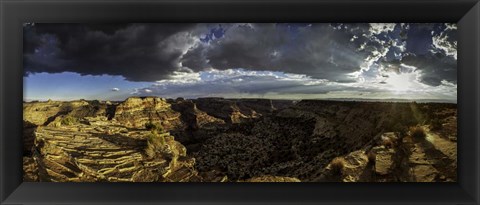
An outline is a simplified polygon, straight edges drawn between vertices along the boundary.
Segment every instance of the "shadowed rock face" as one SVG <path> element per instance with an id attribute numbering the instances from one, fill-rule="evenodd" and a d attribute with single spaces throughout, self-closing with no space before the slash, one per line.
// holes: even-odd
<path id="1" fill-rule="evenodd" d="M 394 136 L 411 126 L 426 123 L 440 112 L 450 110 L 451 114 L 446 114 L 443 120 L 456 115 L 456 105 L 442 104 L 355 102 L 303 101 L 288 108 L 278 110 L 238 129 L 231 129 L 205 142 L 199 151 L 193 154 L 197 161 L 196 166 L 199 171 L 206 171 L 213 167 L 222 170 L 231 179 L 245 179 L 257 176 L 270 175 L 294 177 L 304 181 L 416 181 L 415 177 L 410 174 L 405 174 L 408 170 L 401 169 L 404 158 L 397 155 L 409 155 L 399 148 L 383 148 L 379 146 L 386 132 L 392 132 L 387 136 Z M 340 156 L 349 157 L 349 166 L 346 172 L 351 172 L 342 178 L 328 172 L 328 166 L 333 159 Z M 376 167 L 367 166 L 368 162 L 365 151 L 374 149 L 378 162 Z M 455 180 L 456 176 L 447 173 L 449 179 Z M 400 141 L 398 137 L 392 137 L 391 141 Z M 366 177 L 373 174 L 379 177 Z M 452 154 L 452 159 L 457 156 Z"/>
<path id="2" fill-rule="evenodd" d="M 203 98 L 191 100 L 181 98 L 174 100 L 155 97 L 134 97 L 121 102 L 80 101 L 62 102 L 55 101 L 24 103 L 24 181 L 129 181 L 201 181 L 268 182 L 327 181 L 361 182 L 366 181 L 456 181 L 456 169 L 456 105 L 432 103 L 425 104 L 409 103 L 349 102 L 306 100 L 297 103 L 283 100 Z M 423 125 L 429 137 L 422 140 L 411 137 L 407 127 Z M 340 172 L 331 167 L 332 160 L 339 157 L 343 159 L 344 165 Z M 162 127 L 162 132 L 146 130 L 145 123 L 155 123 Z M 153 145 L 152 136 L 159 141 Z"/>
<path id="3" fill-rule="evenodd" d="M 37 125 L 27 121 L 23 121 L 23 151 L 24 155 L 31 155 L 32 148 L 34 144 L 35 137 L 34 133 L 36 128 L 37 128 Z"/>
<path id="4" fill-rule="evenodd" d="M 243 122 L 247 119 L 256 118 L 269 113 L 276 109 L 272 105 L 272 100 L 264 99 L 244 99 L 238 100 L 234 99 L 212 98 L 198 98 L 200 99 L 194 100 L 194 102 L 200 110 L 204 110 L 207 114 L 221 119 L 228 123 L 239 123 Z"/>
<path id="5" fill-rule="evenodd" d="M 190 100 L 178 100 L 172 103 L 172 109 L 180 113 L 180 118 L 184 125 L 184 129 L 191 131 L 196 130 L 203 128 L 214 128 L 220 125 L 226 123 L 222 119 L 216 118 L 207 114 L 205 111 L 199 110 L 194 102 Z"/>

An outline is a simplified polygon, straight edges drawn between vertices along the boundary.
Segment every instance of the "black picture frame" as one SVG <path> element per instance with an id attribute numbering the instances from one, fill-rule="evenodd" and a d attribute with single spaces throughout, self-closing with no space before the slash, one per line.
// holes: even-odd
<path id="1" fill-rule="evenodd" d="M 1 64 L 0 79 L 0 204 L 221 204 L 398 204 L 480 204 L 479 179 L 479 132 L 480 104 L 479 100 L 480 64 L 480 4 L 478 0 L 301 0 L 249 0 L 245 1 L 235 0 L 147 0 L 134 1 L 90 0 L 28 0 L 24 1 L 10 0 L 0 0 L 0 60 Z M 22 26 L 23 22 L 88 23 L 145 22 L 420 22 L 458 22 L 458 182 L 454 183 L 254 183 L 40 183 L 22 182 L 22 155 L 23 49 Z"/>

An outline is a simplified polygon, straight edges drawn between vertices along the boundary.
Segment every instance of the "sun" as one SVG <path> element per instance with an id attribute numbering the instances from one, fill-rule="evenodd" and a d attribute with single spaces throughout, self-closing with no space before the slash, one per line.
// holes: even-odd
<path id="1" fill-rule="evenodd" d="M 391 91 L 400 92 L 404 92 L 410 90 L 412 86 L 412 83 L 415 78 L 415 77 L 414 73 L 401 73 L 399 74 L 395 73 L 391 73 L 387 75 L 390 76 L 384 81 Z"/>

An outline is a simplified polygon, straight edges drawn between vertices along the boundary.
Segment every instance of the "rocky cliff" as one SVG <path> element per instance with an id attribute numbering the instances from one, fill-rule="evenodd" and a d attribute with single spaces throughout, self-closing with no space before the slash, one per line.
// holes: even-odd
<path id="1" fill-rule="evenodd" d="M 165 99 L 157 97 L 131 97 L 122 102 L 107 102 L 82 100 L 66 102 L 53 101 L 24 103 L 24 181 L 33 181 L 203 181 L 265 182 L 328 181 L 358 182 L 367 181 L 456 181 L 456 104 L 428 103 L 348 102 L 309 100 L 297 102 L 283 100 L 203 98 L 193 100 L 185 99 Z M 426 137 L 413 137 L 412 127 L 422 127 Z"/>
<path id="2" fill-rule="evenodd" d="M 219 127 L 226 124 L 223 119 L 212 116 L 197 108 L 196 104 L 190 100 L 179 99 L 175 100 L 168 100 L 156 97 L 133 97 L 121 102 L 113 102 L 87 101 L 83 100 L 66 102 L 54 101 L 24 103 L 24 168 L 26 181 L 124 181 L 223 181 L 227 179 L 225 175 L 214 171 L 203 172 L 201 177 L 194 168 L 195 159 L 187 156 L 185 147 L 172 136 L 169 131 L 174 133 L 185 142 L 192 141 L 193 133 L 205 135 L 209 129 L 217 132 Z M 152 148 L 149 142 L 152 132 L 145 127 L 147 123 L 157 123 L 165 133 L 160 133 L 162 139 L 161 148 Z M 222 113 L 225 118 L 235 119 L 234 112 L 228 114 Z M 149 151 L 154 153 L 154 157 L 148 155 Z M 245 118 L 257 116 L 251 115 Z M 254 109 L 249 112 L 255 113 Z"/>
<path id="3" fill-rule="evenodd" d="M 384 103 L 378 102 L 344 102 L 307 100 L 290 107 L 276 111 L 238 129 L 230 129 L 204 143 L 199 151 L 194 154 L 197 161 L 196 166 L 199 171 L 206 171 L 214 167 L 223 171 L 232 179 L 244 179 L 257 176 L 268 175 L 286 176 L 298 178 L 302 181 L 454 181 L 457 177 L 452 173 L 443 173 L 444 177 L 427 179 L 419 175 L 448 167 L 455 169 L 456 155 L 452 153 L 456 150 L 455 134 L 456 122 L 456 106 L 451 104 Z M 424 125 L 428 128 L 436 120 L 440 120 L 442 124 L 442 129 L 437 131 L 450 140 L 443 142 L 451 154 L 449 158 L 441 160 L 433 157 L 443 157 L 441 154 L 426 156 L 430 168 L 416 166 L 414 162 L 404 162 L 407 156 L 414 154 L 413 150 L 427 150 L 425 146 L 416 149 L 411 147 L 421 144 L 385 148 L 380 140 L 385 134 L 390 132 L 389 136 L 408 135 L 408 128 L 413 126 Z M 364 173 L 367 164 L 366 155 L 371 149 L 378 158 L 377 166 L 371 172 L 379 176 L 371 178 L 345 175 L 345 179 L 336 179 L 328 175 L 328 167 L 335 158 L 344 157 L 357 167 L 349 171 L 358 174 Z M 401 139 L 391 137 L 392 142 L 397 143 Z M 444 164 L 434 169 L 436 163 Z M 415 174 L 414 169 L 424 169 Z M 364 166 L 361 170 L 357 166 Z M 439 144 L 439 139 L 434 141 Z M 404 169 L 400 167 L 409 167 Z"/>
<path id="4" fill-rule="evenodd" d="M 275 108 L 272 103 L 272 100 L 264 99 L 246 99 L 238 100 L 234 99 L 212 98 L 200 98 L 194 101 L 198 108 L 204 111 L 208 114 L 215 117 L 219 118 L 223 120 L 227 123 L 239 123 L 243 122 L 247 119 L 256 118 L 269 113 L 276 109 Z"/>
<path id="5" fill-rule="evenodd" d="M 120 103 L 116 106 L 113 119 L 122 124 L 128 127 L 137 128 L 143 128 L 146 123 L 152 121 L 156 121 L 160 122 L 163 127 L 168 130 L 172 130 L 183 125 L 180 119 L 180 113 L 172 110 L 170 103 L 167 103 L 166 99 L 155 97 L 133 97 L 128 99 L 125 101 Z"/>
<path id="6" fill-rule="evenodd" d="M 104 126 L 94 126 L 78 124 L 68 126 L 56 127 L 39 127 L 35 133 L 35 146 L 32 156 L 38 168 L 39 181 L 84 182 L 104 181 L 115 182 L 152 181 L 187 181 L 196 180 L 196 173 L 193 169 L 194 159 L 187 157 L 185 148 L 167 133 L 162 135 L 165 141 L 164 148 L 153 158 L 149 158 L 144 151 L 148 145 L 148 131 L 131 130 L 126 127 L 115 124 Z"/>

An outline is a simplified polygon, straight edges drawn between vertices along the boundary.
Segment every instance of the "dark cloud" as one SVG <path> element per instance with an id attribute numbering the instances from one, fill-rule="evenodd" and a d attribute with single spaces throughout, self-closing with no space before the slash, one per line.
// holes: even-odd
<path id="1" fill-rule="evenodd" d="M 406 65 L 412 65 L 422 72 L 420 80 L 424 83 L 429 85 L 436 86 L 441 85 L 443 80 L 456 83 L 457 81 L 457 64 L 456 60 L 441 53 L 437 53 L 432 55 L 419 55 L 421 56 L 409 55 L 404 57 L 401 62 Z"/>
<path id="2" fill-rule="evenodd" d="M 305 74 L 317 78 L 331 79 L 337 81 L 347 81 L 352 79 L 345 78 L 345 74 L 358 70 L 363 62 L 368 55 L 368 51 L 356 51 L 361 41 L 351 42 L 352 36 L 356 34 L 362 39 L 361 33 L 369 26 L 355 25 L 356 29 L 347 29 L 343 27 L 336 29 L 329 24 L 310 24 L 299 26 L 294 26 L 279 24 L 242 24 L 230 26 L 226 31 L 223 38 L 210 42 L 209 46 L 195 48 L 188 52 L 183 59 L 191 69 L 203 68 L 209 65 L 213 68 L 222 70 L 236 68 L 282 71 L 291 73 Z M 204 61 L 198 61 L 200 55 Z"/>
<path id="3" fill-rule="evenodd" d="M 191 69 L 199 70 L 203 70 L 212 67 L 207 63 L 206 50 L 207 50 L 206 45 L 200 44 L 196 47 L 192 48 L 183 56 L 182 57 L 181 61 L 183 66 L 187 67 Z"/>
<path id="4" fill-rule="evenodd" d="M 193 43 L 193 38 L 189 32 L 196 26 L 192 24 L 148 24 L 102 25 L 56 24 L 37 24 L 24 27 L 26 34 L 24 40 L 25 69 L 27 73 L 46 72 L 52 73 L 66 71 L 75 72 L 84 75 L 99 75 L 103 74 L 120 75 L 131 81 L 153 81 L 165 78 L 173 72 L 180 69 L 179 60 L 188 44 Z"/>
<path id="5" fill-rule="evenodd" d="M 26 74 L 42 72 L 55 73 L 69 71 L 85 75 L 120 75 L 131 81 L 156 81 L 169 78 L 178 71 L 197 72 L 213 69 L 224 70 L 239 68 L 254 70 L 280 71 L 285 73 L 302 74 L 317 79 L 326 79 L 333 82 L 357 82 L 359 75 L 365 79 L 375 79 L 389 72 L 402 73 L 402 65 L 416 67 L 421 73 L 420 79 L 425 84 L 437 86 L 444 80 L 456 83 L 456 27 L 452 24 L 309 24 L 304 24 L 79 24 L 29 24 L 24 27 L 24 62 Z M 351 76 L 355 72 L 361 73 L 357 76 Z M 257 89 L 270 89 L 257 87 Z"/>

